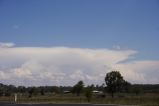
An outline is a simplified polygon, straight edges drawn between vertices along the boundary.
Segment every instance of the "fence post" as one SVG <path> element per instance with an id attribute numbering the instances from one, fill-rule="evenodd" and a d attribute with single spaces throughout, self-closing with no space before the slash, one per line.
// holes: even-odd
<path id="1" fill-rule="evenodd" d="M 15 92 L 14 97 L 14 102 L 17 103 L 17 94 Z"/>

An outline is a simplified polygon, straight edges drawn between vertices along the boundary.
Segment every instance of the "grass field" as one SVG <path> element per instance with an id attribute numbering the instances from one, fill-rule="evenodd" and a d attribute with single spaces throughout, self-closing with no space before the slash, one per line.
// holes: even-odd
<path id="1" fill-rule="evenodd" d="M 118 95 L 113 98 L 111 98 L 108 94 L 105 98 L 99 97 L 101 96 L 94 95 L 91 100 L 91 103 L 96 104 L 112 104 L 129 105 L 133 105 L 150 106 L 159 106 L 159 95 L 157 94 L 144 94 L 136 96 L 137 95 L 128 95 L 124 94 L 126 95 Z M 82 95 L 78 97 L 75 95 L 69 94 L 65 94 L 63 95 L 51 95 L 39 96 L 39 95 L 28 98 L 28 96 L 26 95 L 18 95 L 18 103 L 88 103 L 86 98 Z M 0 101 L 5 102 L 14 102 L 14 96 L 9 96 L 11 97 L 0 97 Z"/>

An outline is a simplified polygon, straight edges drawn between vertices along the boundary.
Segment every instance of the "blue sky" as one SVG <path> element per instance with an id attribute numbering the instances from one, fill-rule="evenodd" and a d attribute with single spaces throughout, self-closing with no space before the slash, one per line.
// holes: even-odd
<path id="1" fill-rule="evenodd" d="M 159 35 L 159 0 L 0 0 L 0 42 L 5 43 L 9 42 L 14 43 L 16 47 L 71 47 L 76 48 L 103 49 L 107 48 L 111 49 L 115 46 L 119 46 L 123 49 L 129 49 L 137 51 L 138 55 L 135 56 L 135 60 L 159 60 L 159 49 L 158 45 Z"/>
<path id="2" fill-rule="evenodd" d="M 155 0 L 92 0 L 30 0 L 32 1 L 25 0 L 0 0 L 0 38 L 1 42 L 14 42 L 18 46 L 68 46 L 73 47 L 96 48 L 100 48 L 111 47 L 115 45 L 119 45 L 125 47 L 135 49 L 146 52 L 150 53 L 150 51 L 159 53 L 159 49 L 157 46 L 159 36 L 159 1 Z"/>

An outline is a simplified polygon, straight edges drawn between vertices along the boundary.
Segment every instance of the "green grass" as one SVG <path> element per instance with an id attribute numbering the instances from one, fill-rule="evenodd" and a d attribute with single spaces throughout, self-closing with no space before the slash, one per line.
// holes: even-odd
<path id="1" fill-rule="evenodd" d="M 98 104 L 112 104 L 129 105 L 133 105 L 150 106 L 159 106 L 159 95 L 157 94 L 143 94 L 138 96 L 134 95 L 123 94 L 123 96 L 116 95 L 114 98 L 111 98 L 108 94 L 105 98 L 99 97 L 96 95 L 94 95 L 91 101 L 91 103 Z M 65 95 L 46 95 L 42 96 L 36 95 L 38 96 L 33 96 L 32 98 L 28 98 L 28 95 L 18 95 L 18 103 L 88 103 L 86 98 L 82 95 L 79 97 L 75 96 L 77 95 L 67 94 L 63 94 Z M 0 97 L 0 101 L 14 101 L 14 96 L 9 96 L 11 97 Z"/>

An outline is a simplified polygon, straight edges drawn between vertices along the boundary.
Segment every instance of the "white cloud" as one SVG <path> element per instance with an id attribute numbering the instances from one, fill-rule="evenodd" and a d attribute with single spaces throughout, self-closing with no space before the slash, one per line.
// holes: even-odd
<path id="1" fill-rule="evenodd" d="M 120 69 L 122 74 L 124 75 L 127 80 L 130 80 L 135 83 L 135 82 L 142 83 L 157 83 L 158 85 L 159 81 L 159 61 L 154 61 L 151 60 L 147 61 L 134 61 L 123 64 L 117 64 L 118 69 Z"/>
<path id="2" fill-rule="evenodd" d="M 0 42 L 0 48 L 7 48 L 12 47 L 16 44 L 12 43 L 6 43 Z"/>
<path id="3" fill-rule="evenodd" d="M 159 71 L 158 64 L 159 66 L 159 61 L 132 61 L 128 60 L 133 56 L 136 55 L 137 51 L 131 50 L 122 50 L 100 49 L 88 49 L 80 48 L 58 47 L 49 47 L 51 48 L 45 47 L 14 47 L 10 48 L 0 48 L 0 76 L 1 82 L 10 84 L 21 85 L 28 85 L 26 86 L 33 85 L 74 85 L 77 81 L 82 80 L 88 84 L 94 83 L 95 84 L 101 84 L 104 82 L 104 78 L 107 72 L 112 71 L 110 70 L 115 69 L 120 70 L 125 79 L 131 82 L 136 83 L 158 83 L 159 79 Z M 127 60 L 130 62 L 122 62 Z"/>

